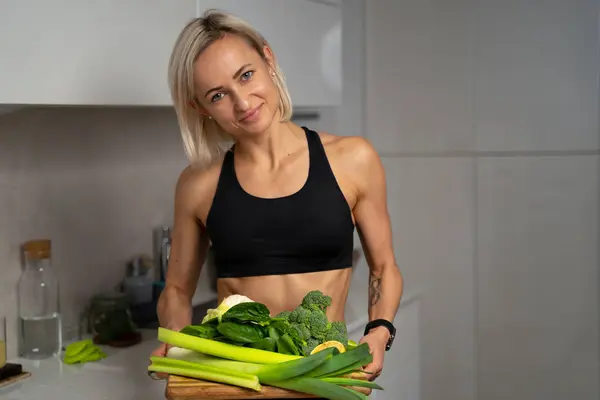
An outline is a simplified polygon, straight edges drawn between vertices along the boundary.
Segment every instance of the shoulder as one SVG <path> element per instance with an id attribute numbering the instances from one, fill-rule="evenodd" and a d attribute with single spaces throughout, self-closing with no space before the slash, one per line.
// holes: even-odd
<path id="1" fill-rule="evenodd" d="M 204 223 L 210 207 L 217 187 L 223 162 L 222 158 L 206 168 L 200 168 L 190 165 L 183 169 L 178 178 L 176 185 L 176 203 L 183 209 L 197 217 Z"/>
<path id="2" fill-rule="evenodd" d="M 366 138 L 358 136 L 341 136 L 323 132 L 318 133 L 329 157 L 334 162 L 341 163 L 348 166 L 354 170 L 364 170 L 380 163 L 380 158 L 375 148 Z"/>
<path id="3" fill-rule="evenodd" d="M 340 136 L 321 132 L 319 133 L 329 161 L 335 173 L 338 178 L 344 178 L 351 183 L 356 190 L 358 195 L 364 194 L 372 189 L 373 184 L 379 186 L 384 185 L 385 179 L 384 169 L 379 154 L 369 140 L 363 137 L 357 136 Z"/>

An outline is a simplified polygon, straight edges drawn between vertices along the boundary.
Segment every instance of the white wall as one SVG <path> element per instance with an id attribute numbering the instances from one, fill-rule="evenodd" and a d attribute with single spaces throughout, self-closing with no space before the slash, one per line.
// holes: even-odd
<path id="1" fill-rule="evenodd" d="M 598 3 L 593 1 L 520 1 L 366 0 L 366 135 L 381 152 L 387 171 L 396 256 L 406 279 L 406 288 L 421 289 L 421 398 L 425 400 L 514 399 L 598 399 L 598 149 Z"/>

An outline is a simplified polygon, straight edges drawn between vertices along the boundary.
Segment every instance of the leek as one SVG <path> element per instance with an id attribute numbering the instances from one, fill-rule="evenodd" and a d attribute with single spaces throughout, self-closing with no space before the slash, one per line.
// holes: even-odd
<path id="1" fill-rule="evenodd" d="M 351 365 L 354 370 L 358 363 L 363 363 L 365 359 L 372 358 L 368 345 L 365 342 L 357 347 L 335 356 L 329 359 L 319 366 L 307 373 L 306 376 L 313 377 L 320 377 L 334 373 L 337 375 L 348 372 L 348 369 Z"/>
<path id="2" fill-rule="evenodd" d="M 237 361 L 264 364 L 278 364 L 287 361 L 304 358 L 301 356 L 287 355 L 258 349 L 238 346 L 209 339 L 205 339 L 185 334 L 164 328 L 158 327 L 158 340 L 169 345 L 191 350 L 210 355 Z"/>
<path id="3" fill-rule="evenodd" d="M 365 387 L 373 389 L 382 390 L 384 389 L 379 385 L 374 382 L 358 379 L 348 378 L 344 378 L 328 377 L 326 378 L 318 378 L 321 380 L 327 382 L 333 383 L 337 385 L 348 386 Z"/>
<path id="4" fill-rule="evenodd" d="M 316 378 L 303 377 L 299 377 L 283 381 L 265 383 L 272 386 L 313 395 L 331 400 L 368 400 L 367 396 L 359 392 Z"/>
<path id="5" fill-rule="evenodd" d="M 337 349 L 333 348 L 329 348 L 306 357 L 302 359 L 294 360 L 274 365 L 269 365 L 262 368 L 257 374 L 260 381 L 276 381 L 285 380 L 303 375 L 319 366 L 324 362 L 331 359 L 332 356 Z"/>
<path id="6" fill-rule="evenodd" d="M 259 364 L 246 362 L 234 361 L 201 353 L 191 350 L 175 347 L 171 347 L 167 353 L 167 357 L 178 360 L 187 361 L 203 365 L 210 366 L 230 370 L 242 372 L 254 375 L 265 366 L 263 364 Z"/>
<path id="7" fill-rule="evenodd" d="M 177 375 L 217 382 L 252 389 L 256 391 L 261 391 L 262 387 L 256 375 L 209 366 L 199 364 L 187 361 L 177 360 L 166 357 L 151 356 L 150 358 L 152 362 L 148 367 L 148 371 L 160 372 L 164 373 Z"/>

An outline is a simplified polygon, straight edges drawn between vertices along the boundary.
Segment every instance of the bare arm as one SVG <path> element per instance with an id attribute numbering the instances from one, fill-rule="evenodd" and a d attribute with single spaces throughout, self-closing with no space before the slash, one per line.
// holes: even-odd
<path id="1" fill-rule="evenodd" d="M 196 211 L 197 198 L 193 195 L 194 189 L 190 183 L 192 172 L 184 171 L 178 181 L 175 196 L 175 210 L 170 257 L 165 286 L 159 300 L 157 310 L 160 326 L 178 331 L 191 323 L 192 313 L 191 303 L 208 247 L 208 238 L 201 223 L 198 219 Z"/>
<path id="2" fill-rule="evenodd" d="M 361 139 L 356 154 L 356 163 L 360 168 L 360 172 L 357 171 L 358 180 L 357 184 L 359 196 L 354 211 L 359 234 L 370 270 L 369 283 L 369 303 L 368 308 L 370 320 L 381 319 L 393 321 L 399 306 L 403 290 L 403 280 L 395 259 L 393 249 L 391 225 L 387 205 L 387 192 L 384 168 L 378 155 L 369 143 Z"/>

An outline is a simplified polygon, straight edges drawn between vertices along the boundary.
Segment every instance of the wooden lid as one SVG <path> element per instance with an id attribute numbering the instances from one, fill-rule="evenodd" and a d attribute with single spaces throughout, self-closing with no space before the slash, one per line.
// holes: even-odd
<path id="1" fill-rule="evenodd" d="M 23 248 L 25 254 L 28 258 L 33 259 L 43 259 L 50 258 L 51 252 L 51 241 L 47 239 L 39 239 L 35 240 L 31 240 L 24 243 Z"/>

